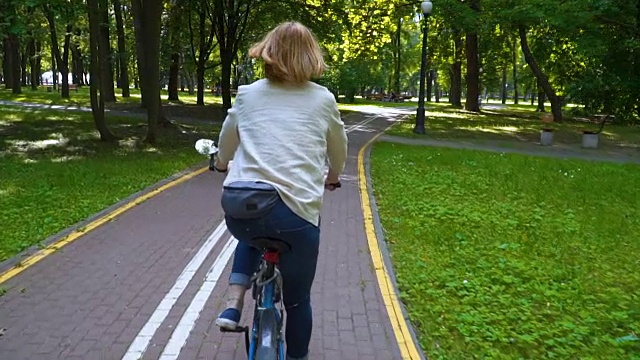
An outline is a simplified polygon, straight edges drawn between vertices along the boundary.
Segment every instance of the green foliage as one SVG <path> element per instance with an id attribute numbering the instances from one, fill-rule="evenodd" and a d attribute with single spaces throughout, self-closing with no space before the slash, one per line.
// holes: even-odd
<path id="1" fill-rule="evenodd" d="M 500 154 L 377 143 L 372 154 L 372 173 L 376 197 L 399 284 L 401 300 L 407 305 L 410 319 L 416 328 L 422 347 L 431 359 L 521 359 L 528 358 L 635 359 L 640 352 L 636 334 L 640 333 L 640 292 L 638 286 L 637 255 L 640 250 L 640 192 L 636 185 L 640 180 L 640 167 Z"/>
<path id="2" fill-rule="evenodd" d="M 434 10 L 429 20 L 428 53 L 428 68 L 437 70 L 439 87 L 447 94 L 451 89 L 452 64 L 465 58 L 464 40 L 457 55 L 454 51 L 454 41 L 463 40 L 467 31 L 478 32 L 480 40 L 481 87 L 489 93 L 498 94 L 502 88 L 502 73 L 507 68 L 507 87 L 510 98 L 514 89 L 513 66 L 517 69 L 519 95 L 538 91 L 534 78 L 520 51 L 517 30 L 520 25 L 525 26 L 534 56 L 556 92 L 567 102 L 581 103 L 586 113 L 603 113 L 615 115 L 618 121 L 636 122 L 640 114 L 640 58 L 639 5 L 634 0 L 610 1 L 584 1 L 512 0 L 480 1 L 480 11 L 471 10 L 469 1 L 455 0 L 434 1 Z M 234 85 L 250 82 L 263 75 L 260 64 L 247 58 L 248 48 L 274 26 L 284 21 L 297 20 L 309 26 L 322 44 L 330 68 L 320 81 L 336 93 L 350 98 L 361 93 L 394 91 L 399 77 L 400 91 L 416 94 L 418 89 L 423 19 L 418 9 L 419 2 L 372 0 L 346 1 L 306 0 L 302 1 L 249 0 L 235 5 L 251 4 L 247 25 L 241 37 L 235 62 Z M 44 72 L 52 67 L 47 24 L 42 8 L 48 7 L 54 11 L 58 35 L 61 41 L 67 23 L 71 22 L 77 31 L 72 37 L 87 61 L 87 22 L 83 3 L 79 1 L 8 0 L 0 3 L 0 37 L 4 38 L 9 32 L 19 34 L 22 52 L 32 38 L 40 42 L 43 50 L 35 55 L 41 60 Z M 181 54 L 181 82 L 192 83 L 195 77 L 196 67 L 193 55 L 199 56 L 199 15 L 204 13 L 205 28 L 203 34 L 207 40 L 216 19 L 211 12 L 214 1 L 210 0 L 180 0 L 166 4 L 163 19 L 160 83 L 166 84 L 171 56 L 175 51 Z M 214 50 L 206 56 L 205 85 L 210 86 L 219 83 L 222 77 L 219 52 Z M 125 10 L 125 32 L 132 79 L 136 78 L 135 40 L 131 15 Z M 109 17 L 112 49 L 116 50 L 115 21 Z M 464 82 L 466 62 L 462 61 L 462 78 Z M 515 65 L 512 57 L 514 43 L 516 47 Z M 189 18 L 194 29 L 192 37 L 189 28 Z M 191 39 L 196 48 L 192 55 Z M 219 40 L 213 39 L 212 48 Z"/>

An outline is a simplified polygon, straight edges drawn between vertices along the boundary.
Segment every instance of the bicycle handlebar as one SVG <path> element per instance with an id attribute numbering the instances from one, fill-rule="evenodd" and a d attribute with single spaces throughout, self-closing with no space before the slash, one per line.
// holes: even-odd
<path id="1" fill-rule="evenodd" d="M 339 181 L 335 183 L 333 183 L 325 184 L 325 189 L 329 189 L 333 188 L 336 189 L 341 188 L 341 182 Z"/>
<path id="2" fill-rule="evenodd" d="M 215 154 L 211 154 L 210 156 L 209 165 L 209 170 L 212 171 L 216 172 L 225 173 L 229 170 L 228 169 L 222 170 L 218 169 L 215 165 L 216 160 L 215 159 Z"/>

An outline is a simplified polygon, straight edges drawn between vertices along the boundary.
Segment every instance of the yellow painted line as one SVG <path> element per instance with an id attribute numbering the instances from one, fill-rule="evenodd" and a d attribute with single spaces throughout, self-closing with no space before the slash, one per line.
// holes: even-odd
<path id="1" fill-rule="evenodd" d="M 0 274 L 0 285 L 37 263 L 49 255 L 78 239 L 83 235 L 116 218 L 128 210 L 155 196 L 168 189 L 186 181 L 208 170 L 208 166 L 185 175 L 162 186 L 136 198 L 107 214 L 93 221 L 87 225 L 73 232 L 44 248 L 12 268 Z"/>
<path id="2" fill-rule="evenodd" d="M 401 353 L 402 359 L 407 360 L 420 360 L 421 357 L 403 315 L 399 300 L 387 269 L 384 262 L 375 229 L 370 200 L 368 191 L 364 160 L 364 155 L 368 147 L 384 133 L 379 133 L 360 149 L 358 156 L 359 187 L 361 198 L 361 202 L 365 225 L 365 230 L 369 249 L 372 259 L 377 280 L 388 315 Z"/>

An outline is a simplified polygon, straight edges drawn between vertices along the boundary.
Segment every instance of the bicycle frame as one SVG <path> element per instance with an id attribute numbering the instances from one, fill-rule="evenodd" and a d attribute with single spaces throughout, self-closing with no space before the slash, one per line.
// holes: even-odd
<path id="1" fill-rule="evenodd" d="M 253 293 L 255 301 L 253 324 L 248 346 L 248 354 L 249 360 L 263 360 L 257 357 L 265 355 L 275 360 L 285 360 L 284 343 L 282 335 L 283 316 L 284 316 L 282 308 L 278 309 L 276 305 L 279 301 L 281 296 L 282 280 L 277 264 L 279 260 L 279 253 L 267 250 L 263 252 L 263 259 L 258 272 L 253 282 Z"/>

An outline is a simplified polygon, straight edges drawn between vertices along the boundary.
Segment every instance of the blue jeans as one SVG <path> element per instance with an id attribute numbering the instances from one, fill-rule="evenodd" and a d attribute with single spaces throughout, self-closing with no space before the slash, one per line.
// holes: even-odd
<path id="1" fill-rule="evenodd" d="M 236 284 L 251 287 L 250 278 L 257 271 L 261 257 L 260 251 L 248 245 L 246 241 L 259 237 L 269 237 L 278 239 L 286 242 L 291 246 L 291 250 L 280 255 L 279 267 L 283 280 L 283 300 L 287 314 L 286 321 L 286 333 L 287 355 L 292 358 L 302 358 L 307 355 L 312 329 L 312 311 L 310 299 L 310 293 L 316 270 L 319 245 L 320 231 L 318 227 L 301 218 L 290 210 L 283 201 L 279 200 L 274 207 L 266 216 L 256 219 L 236 219 L 226 216 L 227 227 L 231 233 L 239 242 L 235 251 L 231 275 L 229 281 L 232 285 Z"/>

